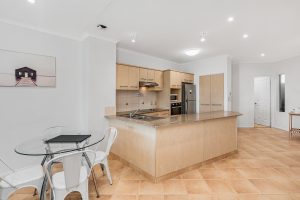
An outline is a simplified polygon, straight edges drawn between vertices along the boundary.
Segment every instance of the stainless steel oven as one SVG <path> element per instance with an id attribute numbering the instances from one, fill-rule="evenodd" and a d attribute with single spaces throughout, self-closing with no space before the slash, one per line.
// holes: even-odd
<path id="1" fill-rule="evenodd" d="M 180 115 L 181 113 L 182 107 L 181 103 L 171 103 L 171 115 Z"/>

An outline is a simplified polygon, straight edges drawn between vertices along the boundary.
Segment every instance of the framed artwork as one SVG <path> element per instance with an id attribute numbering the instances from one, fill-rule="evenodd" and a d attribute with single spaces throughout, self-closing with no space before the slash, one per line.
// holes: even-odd
<path id="1" fill-rule="evenodd" d="M 17 52 L 5 50 L 0 50 L 0 87 L 56 87 L 56 59 L 55 57 L 39 55 L 27 53 Z"/>

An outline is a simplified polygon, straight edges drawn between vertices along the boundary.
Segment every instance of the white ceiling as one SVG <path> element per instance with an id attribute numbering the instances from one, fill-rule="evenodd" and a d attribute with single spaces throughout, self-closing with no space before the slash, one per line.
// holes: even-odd
<path id="1" fill-rule="evenodd" d="M 81 38 L 86 34 L 118 40 L 118 46 L 124 48 L 171 60 L 180 63 L 188 62 L 207 57 L 223 54 L 231 55 L 236 60 L 242 62 L 273 62 L 295 56 L 300 55 L 300 0 L 294 0 L 37 0 L 37 4 L 31 5 L 25 0 L 0 0 L 0 20 L 32 27 L 43 30 L 75 38 Z M 184 49 L 201 47 L 202 51 L 198 56 L 190 57 L 183 54 Z M 200 43 L 200 34 L 203 30 L 209 32 L 206 43 Z M 136 43 L 130 43 L 130 35 L 133 31 L 137 33 Z M 100 23 L 107 25 L 109 29 L 102 31 L 95 27 Z M 233 16 L 236 20 L 231 23 L 226 22 L 229 16 Z M 245 40 L 241 37 L 245 33 L 249 34 L 249 38 Z M 263 58 L 259 56 L 262 52 L 267 55 Z"/>

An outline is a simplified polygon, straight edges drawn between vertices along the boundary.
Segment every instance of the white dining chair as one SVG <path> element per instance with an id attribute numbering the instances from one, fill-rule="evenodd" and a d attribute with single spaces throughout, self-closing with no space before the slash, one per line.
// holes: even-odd
<path id="1" fill-rule="evenodd" d="M 88 187 L 88 178 L 91 172 L 91 166 L 93 166 L 95 159 L 95 152 L 90 150 L 85 150 L 83 151 L 75 152 L 61 155 L 52 159 L 45 164 L 44 169 L 45 172 L 49 181 L 50 186 L 51 186 L 54 199 L 58 200 L 62 200 L 70 193 L 75 191 L 80 193 L 83 200 L 89 200 Z M 62 161 L 63 171 L 52 174 L 51 169 L 52 164 L 58 160 Z"/>
<path id="2" fill-rule="evenodd" d="M 19 189 L 27 187 L 31 187 L 35 188 L 38 192 L 40 195 L 42 185 L 44 178 L 44 174 L 43 169 L 41 165 L 36 165 L 28 167 L 22 169 L 14 170 L 7 165 L 3 160 L 4 159 L 0 159 L 1 166 L 0 183 L 0 200 L 7 200 L 13 193 Z M 4 170 L 7 172 L 1 171 L 5 168 L 9 170 Z"/>
<path id="3" fill-rule="evenodd" d="M 112 180 L 110 171 L 108 163 L 108 158 L 112 145 L 117 137 L 118 133 L 117 129 L 113 127 L 110 127 L 107 132 L 108 136 L 107 142 L 106 149 L 105 151 L 96 151 L 96 154 L 95 165 L 98 164 L 101 166 L 102 164 L 104 167 L 104 169 L 108 179 L 109 182 L 112 186 Z"/>

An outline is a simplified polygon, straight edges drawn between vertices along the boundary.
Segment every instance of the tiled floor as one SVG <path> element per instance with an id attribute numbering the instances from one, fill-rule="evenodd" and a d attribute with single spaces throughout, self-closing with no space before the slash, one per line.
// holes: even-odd
<path id="1" fill-rule="evenodd" d="M 198 169 L 191 171 L 169 180 L 156 184 L 149 182 L 141 175 L 131 168 L 125 166 L 117 160 L 110 160 L 110 166 L 114 181 L 112 186 L 108 184 L 106 177 L 101 175 L 98 167 L 96 168 L 98 176 L 98 182 L 101 194 L 100 200 L 300 200 L 300 137 L 294 139 L 289 142 L 287 132 L 274 129 L 255 128 L 257 129 L 239 129 L 239 153 L 228 158 L 203 166 Z M 10 200 L 29 200 L 34 199 L 31 194 L 27 194 L 23 191 L 19 191 Z M 97 200 L 93 186 L 90 183 L 90 200 Z M 73 193 L 67 200 L 80 199 L 79 195 Z"/>

